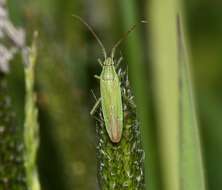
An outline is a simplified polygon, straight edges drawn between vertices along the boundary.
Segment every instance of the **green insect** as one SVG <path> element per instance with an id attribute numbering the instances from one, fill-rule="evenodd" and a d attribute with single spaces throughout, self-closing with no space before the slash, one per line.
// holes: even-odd
<path id="1" fill-rule="evenodd" d="M 107 57 L 106 51 L 101 41 L 94 31 L 90 25 L 85 22 L 82 18 L 76 15 L 72 15 L 77 19 L 85 25 L 91 32 L 98 42 L 102 49 L 104 57 L 104 61 L 99 60 L 99 62 L 102 67 L 102 71 L 100 76 L 95 75 L 96 78 L 100 80 L 100 88 L 101 96 L 96 103 L 90 113 L 92 116 L 101 102 L 102 107 L 102 111 L 106 129 L 111 141 L 114 143 L 120 142 L 122 134 L 123 128 L 123 109 L 121 91 L 120 83 L 119 78 L 117 74 L 115 66 L 119 65 L 122 59 L 122 57 L 114 64 L 114 57 L 116 49 L 125 38 L 133 31 L 136 26 L 136 24 L 132 26 L 132 27 L 113 47 L 111 51 L 111 55 Z"/>

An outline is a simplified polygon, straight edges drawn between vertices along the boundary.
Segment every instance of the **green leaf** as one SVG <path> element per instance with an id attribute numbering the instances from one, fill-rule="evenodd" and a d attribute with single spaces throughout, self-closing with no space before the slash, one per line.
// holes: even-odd
<path id="1" fill-rule="evenodd" d="M 196 114 L 195 105 L 193 95 L 192 84 L 189 66 L 189 61 L 188 54 L 186 49 L 184 35 L 181 20 L 178 14 L 177 20 L 178 36 L 178 42 L 179 58 L 178 62 L 179 66 L 179 86 L 180 108 L 180 136 L 181 140 L 180 149 L 180 165 L 181 185 L 181 189 L 192 190 L 205 190 L 205 185 L 203 164 L 201 147 L 199 130 L 198 125 Z"/>

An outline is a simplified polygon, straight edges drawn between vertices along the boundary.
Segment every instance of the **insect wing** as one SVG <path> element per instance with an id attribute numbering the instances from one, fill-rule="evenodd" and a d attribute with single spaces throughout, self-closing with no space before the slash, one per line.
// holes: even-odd
<path id="1" fill-rule="evenodd" d="M 120 141 L 122 135 L 123 121 L 123 113 L 122 106 L 121 91 L 118 76 L 115 71 L 114 80 L 101 80 L 100 83 L 102 102 L 102 110 L 105 123 L 106 129 L 110 138 L 112 142 L 117 143 Z"/>

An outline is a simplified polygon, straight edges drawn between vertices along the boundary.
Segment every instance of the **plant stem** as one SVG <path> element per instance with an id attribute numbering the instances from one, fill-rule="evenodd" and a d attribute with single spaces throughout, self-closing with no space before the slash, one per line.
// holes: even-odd
<path id="1" fill-rule="evenodd" d="M 33 92 L 35 77 L 34 73 L 36 61 L 37 54 L 36 45 L 36 39 L 34 39 L 32 46 L 29 51 L 27 57 L 27 61 L 28 61 L 25 66 L 25 72 L 26 92 L 26 96 L 25 115 L 26 113 L 25 119 L 24 130 L 25 152 L 25 165 L 27 180 L 27 185 L 29 190 L 40 190 L 40 185 L 38 176 L 36 160 L 37 158 L 37 152 L 39 145 L 39 133 L 38 114 L 38 110 L 36 106 L 36 94 Z"/>

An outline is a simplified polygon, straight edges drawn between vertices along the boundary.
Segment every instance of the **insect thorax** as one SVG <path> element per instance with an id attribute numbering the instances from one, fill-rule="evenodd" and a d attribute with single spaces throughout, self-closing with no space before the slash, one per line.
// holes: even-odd
<path id="1" fill-rule="evenodd" d="M 110 58 L 108 58 L 105 60 L 103 66 L 104 64 L 101 75 L 102 80 L 109 81 L 114 80 L 117 75 L 115 69 L 113 59 L 109 57 Z"/>

